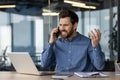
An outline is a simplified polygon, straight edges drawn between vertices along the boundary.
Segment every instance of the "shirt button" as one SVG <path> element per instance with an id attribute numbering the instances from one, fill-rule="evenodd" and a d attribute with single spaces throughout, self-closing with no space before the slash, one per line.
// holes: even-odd
<path id="1" fill-rule="evenodd" d="M 66 67 L 67 70 L 70 68 Z"/>
<path id="2" fill-rule="evenodd" d="M 71 61 L 69 58 L 68 61 Z"/>
<path id="3" fill-rule="evenodd" d="M 95 47 L 94 50 L 97 50 Z"/>
<path id="4" fill-rule="evenodd" d="M 68 52 L 71 53 L 71 51 Z"/>

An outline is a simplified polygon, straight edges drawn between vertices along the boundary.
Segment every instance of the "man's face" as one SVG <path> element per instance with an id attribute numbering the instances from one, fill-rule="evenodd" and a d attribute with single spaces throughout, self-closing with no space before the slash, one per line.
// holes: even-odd
<path id="1" fill-rule="evenodd" d="M 68 38 L 72 36 L 74 31 L 75 31 L 74 25 L 72 24 L 70 18 L 68 17 L 64 17 L 66 18 L 60 18 L 59 23 L 60 36 L 63 38 Z"/>

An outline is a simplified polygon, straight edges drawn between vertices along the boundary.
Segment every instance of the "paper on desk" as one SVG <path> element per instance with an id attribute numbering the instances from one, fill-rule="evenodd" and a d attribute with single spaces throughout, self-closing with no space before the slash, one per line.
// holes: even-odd
<path id="1" fill-rule="evenodd" d="M 74 74 L 78 76 L 83 78 L 92 77 L 107 77 L 109 76 L 100 72 L 75 72 Z"/>

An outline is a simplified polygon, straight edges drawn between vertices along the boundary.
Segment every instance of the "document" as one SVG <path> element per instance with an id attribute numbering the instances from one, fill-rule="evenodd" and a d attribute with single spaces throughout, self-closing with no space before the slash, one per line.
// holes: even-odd
<path id="1" fill-rule="evenodd" d="M 75 72 L 74 74 L 82 78 L 88 78 L 92 77 L 90 78 L 94 77 L 97 78 L 97 77 L 101 78 L 99 77 L 107 77 L 109 76 L 105 74 L 100 72 Z"/>

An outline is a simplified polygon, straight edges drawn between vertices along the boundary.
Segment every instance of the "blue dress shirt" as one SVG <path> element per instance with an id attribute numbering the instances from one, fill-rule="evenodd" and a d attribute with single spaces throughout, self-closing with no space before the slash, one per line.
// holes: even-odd
<path id="1" fill-rule="evenodd" d="M 99 70 L 102 70 L 104 67 L 105 56 L 103 52 L 102 53 L 101 48 L 99 44 L 95 47 L 92 47 L 91 40 L 88 38 L 78 33 L 77 36 L 76 36 L 70 41 L 66 40 L 68 39 L 58 38 L 56 42 L 52 44 L 49 44 L 48 48 L 47 49 L 43 51 L 41 61 L 41 66 L 44 67 L 48 67 L 55 63 L 56 65 L 56 66 L 55 70 L 58 71 L 69 71 L 73 72 L 88 71 L 92 71 L 94 67 Z"/>

